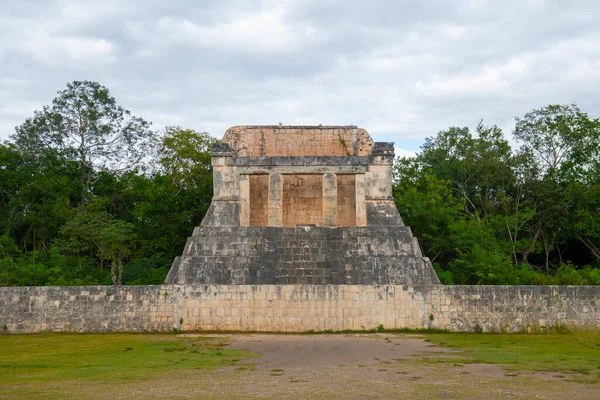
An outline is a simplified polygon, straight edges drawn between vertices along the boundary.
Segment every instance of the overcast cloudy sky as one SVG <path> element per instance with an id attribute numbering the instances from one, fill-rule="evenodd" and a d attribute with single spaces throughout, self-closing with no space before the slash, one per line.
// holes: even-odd
<path id="1" fill-rule="evenodd" d="M 450 126 L 475 126 L 481 118 L 488 124 L 498 124 L 509 136 L 516 116 L 551 103 L 576 103 L 592 116 L 600 116 L 600 1 L 489 0 L 439 1 L 345 1 L 157 0 L 148 1 L 112 0 L 72 1 L 0 0 L 0 139 L 5 139 L 35 110 L 50 102 L 72 80 L 95 80 L 109 88 L 119 104 L 151 122 L 157 129 L 171 124 L 222 135 L 229 126 L 244 124 L 354 124 L 366 128 L 377 141 L 394 141 L 402 154 L 416 151 L 424 138 Z"/>

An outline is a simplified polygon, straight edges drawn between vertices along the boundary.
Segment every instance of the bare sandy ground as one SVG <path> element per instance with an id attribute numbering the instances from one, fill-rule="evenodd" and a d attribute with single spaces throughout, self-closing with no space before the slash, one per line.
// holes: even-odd
<path id="1" fill-rule="evenodd" d="M 263 355 L 256 362 L 256 367 L 238 382 L 237 392 L 261 398 L 286 398 L 363 399 L 414 398 L 431 399 L 435 398 L 482 399 L 511 397 L 529 399 L 600 399 L 600 386 L 566 382 L 560 374 L 525 371 L 507 372 L 497 365 L 449 363 L 429 363 L 428 360 L 443 358 L 461 359 L 452 350 L 430 344 L 417 335 L 362 334 L 358 335 L 252 335 L 231 337 L 232 347 L 256 352 Z"/>
<path id="2" fill-rule="evenodd" d="M 249 350 L 263 355 L 260 364 L 266 367 L 271 365 L 280 368 L 321 368 L 351 365 L 368 362 L 407 359 L 420 354 L 443 353 L 449 353 L 451 350 L 434 346 L 420 338 L 404 336 L 400 339 L 390 335 L 359 335 L 262 335 L 232 336 L 230 348 Z"/>

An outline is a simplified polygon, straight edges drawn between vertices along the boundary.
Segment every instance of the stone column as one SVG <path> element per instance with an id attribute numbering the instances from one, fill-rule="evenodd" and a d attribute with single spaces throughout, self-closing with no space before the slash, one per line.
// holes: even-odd
<path id="1" fill-rule="evenodd" d="M 240 190 L 240 194 L 239 198 L 240 204 L 240 226 L 250 226 L 250 182 L 249 175 L 244 174 L 240 176 L 240 180 L 239 184 Z"/>
<path id="2" fill-rule="evenodd" d="M 323 195 L 322 211 L 323 215 L 322 222 L 323 226 L 338 226 L 337 205 L 337 184 L 336 175 L 331 173 L 327 173 L 323 175 L 322 189 Z"/>
<path id="3" fill-rule="evenodd" d="M 272 226 L 279 227 L 283 226 L 283 209 L 282 205 L 283 195 L 283 176 L 279 173 L 273 173 L 269 175 L 268 194 L 268 226 Z"/>
<path id="4" fill-rule="evenodd" d="M 404 225 L 396 207 L 392 193 L 392 169 L 394 157 L 394 150 L 393 143 L 389 142 L 375 142 L 370 159 L 370 164 L 365 175 L 365 191 L 367 222 L 368 225 Z"/>
<path id="5" fill-rule="evenodd" d="M 366 208 L 365 187 L 364 180 L 365 182 L 365 174 L 356 174 L 355 177 L 356 206 L 356 226 L 367 226 Z"/>
<path id="6" fill-rule="evenodd" d="M 217 143 L 212 146 L 211 151 L 211 161 L 213 168 L 213 197 L 209 208 L 201 224 L 204 226 L 239 226 L 239 176 L 235 166 L 231 160 L 234 156 L 234 152 L 228 144 L 222 143 Z"/>

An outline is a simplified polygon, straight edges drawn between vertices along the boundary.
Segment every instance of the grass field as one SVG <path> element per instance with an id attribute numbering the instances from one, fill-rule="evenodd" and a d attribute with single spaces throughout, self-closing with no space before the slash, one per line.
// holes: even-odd
<path id="1" fill-rule="evenodd" d="M 237 335 L 221 335 L 202 337 L 168 334 L 60 334 L 16 335 L 0 334 L 0 398 L 165 398 L 235 398 L 241 396 L 248 398 L 262 398 L 264 388 L 269 388 L 271 395 L 283 398 L 297 398 L 288 390 L 296 382 L 304 382 L 308 391 L 314 389 L 314 383 L 325 374 L 340 368 L 336 360 L 330 368 L 326 364 L 311 372 L 310 365 L 300 365 L 295 371 L 303 377 L 285 381 L 281 374 L 273 374 L 273 364 L 255 369 L 257 353 L 228 348 L 228 342 Z M 389 347 L 389 359 L 366 359 L 364 363 L 374 363 L 372 374 L 388 374 L 378 384 L 382 399 L 402 386 L 403 390 L 416 390 L 415 394 L 425 399 L 430 390 L 437 390 L 435 376 L 445 379 L 441 384 L 448 388 L 450 381 L 459 396 L 481 388 L 481 382 L 511 388 L 556 388 L 566 384 L 578 386 L 583 396 L 593 394 L 600 379 L 600 332 L 578 332 L 565 334 L 461 334 L 447 333 L 425 334 L 389 334 L 365 335 Z M 338 386 L 360 384 L 360 378 L 343 381 L 354 373 L 359 377 L 364 376 L 365 364 L 355 362 L 323 384 L 323 398 L 341 398 L 333 380 L 340 379 Z M 422 338 L 430 343 L 431 352 L 398 359 L 398 349 L 394 344 L 400 342 Z M 460 365 L 496 364 L 506 371 L 492 378 L 485 376 L 473 381 Z M 550 371 L 547 383 L 520 375 L 514 379 L 511 371 Z M 311 335 L 289 337 L 289 345 L 294 346 Z M 269 343 L 273 335 L 262 335 L 262 343 Z M 330 355 L 324 352 L 316 356 L 325 359 Z M 394 375 L 391 368 L 401 368 Z M 345 335 L 329 335 L 344 339 Z M 389 335 L 383 341 L 381 335 Z"/>
<path id="2" fill-rule="evenodd" d="M 455 360 L 442 358 L 425 360 L 429 362 L 452 362 L 498 364 L 509 370 L 522 370 L 572 373 L 572 379 L 584 382 L 600 382 L 600 331 L 582 331 L 573 333 L 559 334 L 478 334 L 448 333 L 425 335 L 426 340 L 441 346 L 459 350 L 460 359 Z"/>
<path id="3" fill-rule="evenodd" d="M 102 383 L 113 383 L 139 381 L 155 379 L 161 374 L 167 371 L 198 369 L 210 369 L 218 367 L 236 365 L 241 359 L 254 358 L 254 354 L 239 350 L 225 349 L 227 342 L 215 338 L 189 337 L 181 337 L 170 334 L 42 334 L 38 335 L 0 335 L 0 386 L 13 383 L 26 384 L 41 384 L 66 380 L 75 380 Z"/>

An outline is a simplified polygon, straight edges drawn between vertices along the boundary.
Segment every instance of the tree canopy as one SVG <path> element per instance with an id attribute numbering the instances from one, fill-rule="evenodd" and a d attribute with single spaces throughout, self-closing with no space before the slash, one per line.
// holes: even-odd
<path id="1" fill-rule="evenodd" d="M 41 111 L 35 111 L 34 116 L 16 128 L 16 132 L 12 139 L 23 155 L 27 155 L 37 160 L 51 152 L 79 161 L 81 173 L 80 180 L 82 189 L 83 199 L 87 199 L 95 171 L 121 172 L 128 171 L 137 166 L 153 147 L 155 136 L 148 122 L 141 118 L 132 116 L 130 112 L 118 104 L 107 88 L 96 82 L 86 81 L 74 81 L 67 84 L 67 88 L 59 92 L 50 106 L 44 106 Z"/>
<path id="2" fill-rule="evenodd" d="M 149 123 L 120 107 L 106 88 L 95 82 L 74 81 L 49 104 L 19 126 L 9 142 L 0 143 L 0 285 L 162 284 L 174 257 L 180 254 L 188 236 L 206 213 L 212 197 L 211 144 L 216 141 L 209 134 L 175 126 L 154 133 Z M 589 116 L 575 105 L 548 105 L 517 118 L 513 135 L 520 145 L 513 149 L 500 128 L 479 123 L 473 131 L 464 127 L 451 127 L 428 138 L 415 158 L 398 158 L 395 165 L 394 197 L 406 224 L 411 226 L 445 284 L 600 284 L 600 120 Z"/>
<path id="3" fill-rule="evenodd" d="M 600 209 L 600 168 L 600 119 L 591 118 L 574 105 L 551 105 L 529 112 L 522 118 L 517 118 L 514 135 L 520 146 L 513 150 L 499 127 L 479 124 L 473 133 L 467 128 L 453 127 L 427 139 L 416 157 L 398 159 L 395 169 L 395 196 L 398 207 L 405 220 L 422 240 L 425 252 L 431 257 L 442 280 L 447 283 L 480 284 L 600 284 L 600 236 L 598 232 Z"/>

